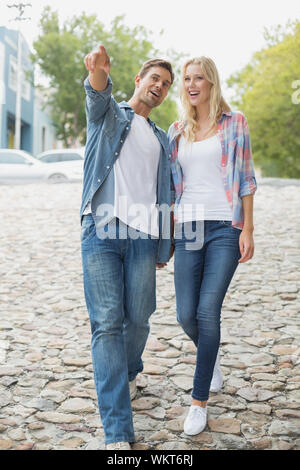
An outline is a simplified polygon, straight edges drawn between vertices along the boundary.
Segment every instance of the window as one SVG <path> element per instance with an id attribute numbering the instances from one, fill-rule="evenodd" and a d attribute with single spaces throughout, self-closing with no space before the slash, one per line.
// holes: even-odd
<path id="1" fill-rule="evenodd" d="M 10 89 L 16 92 L 17 92 L 17 80 L 18 76 L 17 69 L 17 60 L 15 56 L 10 55 L 9 68 L 9 85 Z M 24 70 L 22 70 L 21 79 L 21 90 L 22 98 L 27 99 L 25 100 L 30 101 L 30 85 L 26 80 L 26 78 Z"/>
<path id="2" fill-rule="evenodd" d="M 75 153 L 69 154 L 70 153 L 66 154 L 62 154 L 62 161 L 70 161 L 79 160 L 83 160 L 83 159 L 80 155 Z"/>
<path id="3" fill-rule="evenodd" d="M 13 91 L 17 91 L 17 62 L 16 58 L 10 55 L 9 68 L 9 86 Z"/>
<path id="4" fill-rule="evenodd" d="M 11 153 L 5 154 L 6 153 L 1 153 L 0 156 L 0 164 L 26 164 L 26 159 L 20 155 L 18 154 Z"/>
<path id="5" fill-rule="evenodd" d="M 62 160 L 59 158 L 61 157 L 60 154 L 47 154 L 40 158 L 39 160 L 46 163 L 55 163 Z"/>
<path id="6" fill-rule="evenodd" d="M 65 162 L 79 160 L 83 161 L 83 156 L 82 158 L 80 154 L 74 153 L 57 153 L 53 154 L 46 154 L 38 160 L 48 163 Z"/>

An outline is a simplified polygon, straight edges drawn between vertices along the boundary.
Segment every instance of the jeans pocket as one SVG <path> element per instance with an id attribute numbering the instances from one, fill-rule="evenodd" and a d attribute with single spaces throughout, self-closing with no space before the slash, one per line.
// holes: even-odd
<path id="1" fill-rule="evenodd" d="M 231 234 L 240 236 L 241 230 L 239 228 L 235 227 L 232 225 L 232 221 L 228 221 L 229 220 L 225 221 L 220 221 L 220 223 L 222 226 L 223 227 L 228 227 L 230 233 L 233 233 Z"/>

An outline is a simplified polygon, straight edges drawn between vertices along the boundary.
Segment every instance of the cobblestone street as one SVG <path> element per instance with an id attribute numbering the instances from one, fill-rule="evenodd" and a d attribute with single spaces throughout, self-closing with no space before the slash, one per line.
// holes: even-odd
<path id="1" fill-rule="evenodd" d="M 300 251 L 300 185 L 278 183 L 260 184 L 255 199 L 255 255 L 251 261 L 239 266 L 224 302 L 222 317 L 221 366 L 225 381 L 222 392 L 211 394 L 208 405 L 208 424 L 204 432 L 192 438 L 183 433 L 183 422 L 191 401 L 191 391 L 195 360 L 195 348 L 176 321 L 173 263 L 157 273 L 157 309 L 151 318 L 151 332 L 144 355 L 144 372 L 138 376 L 138 397 L 132 402 L 137 443 L 132 448 L 165 450 L 220 449 L 300 449 L 300 393 L 299 329 Z M 25 449 L 45 450 L 78 449 L 92 450 L 104 448 L 104 432 L 99 417 L 90 352 L 90 326 L 84 300 L 81 263 L 79 210 L 81 199 L 81 184 L 51 184 L 0 186 L 0 210 L 1 214 L 0 253 L 0 449 L 20 450 Z"/>

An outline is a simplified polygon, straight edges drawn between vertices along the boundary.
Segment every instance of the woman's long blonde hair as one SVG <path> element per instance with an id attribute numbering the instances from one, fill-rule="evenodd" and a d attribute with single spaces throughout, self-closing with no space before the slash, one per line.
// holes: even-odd
<path id="1" fill-rule="evenodd" d="M 188 142 L 193 142 L 195 139 L 195 133 L 197 125 L 197 114 L 196 107 L 192 106 L 184 87 L 184 81 L 187 67 L 191 64 L 196 64 L 201 66 L 203 77 L 212 84 L 210 98 L 210 110 L 209 117 L 211 125 L 210 130 L 215 126 L 221 117 L 223 112 L 232 110 L 223 98 L 220 83 L 219 75 L 215 64 L 213 60 L 202 55 L 201 57 L 188 60 L 184 65 L 182 72 L 180 96 L 183 108 L 183 120 L 185 124 L 185 137 Z"/>

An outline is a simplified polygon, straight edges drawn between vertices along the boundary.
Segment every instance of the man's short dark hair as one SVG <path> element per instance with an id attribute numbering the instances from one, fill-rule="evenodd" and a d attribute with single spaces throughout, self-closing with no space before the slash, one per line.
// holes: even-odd
<path id="1" fill-rule="evenodd" d="M 171 83 L 173 83 L 174 79 L 174 75 L 171 63 L 169 61 L 162 59 L 151 59 L 144 63 L 138 75 L 142 78 L 146 75 L 149 69 L 153 67 L 161 67 L 169 71 L 171 76 Z"/>

